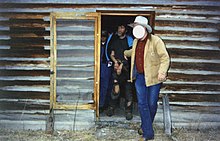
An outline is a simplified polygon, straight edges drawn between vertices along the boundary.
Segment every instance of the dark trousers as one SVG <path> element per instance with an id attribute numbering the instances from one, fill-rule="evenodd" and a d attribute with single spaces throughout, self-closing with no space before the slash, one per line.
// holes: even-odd
<path id="1" fill-rule="evenodd" d="M 129 77 L 129 72 L 123 71 L 125 72 L 123 72 L 119 75 L 115 74 L 117 73 L 115 72 L 112 73 L 113 81 L 113 86 L 112 90 L 111 97 L 109 105 L 113 108 L 115 109 L 117 107 L 117 103 L 118 103 L 120 98 L 122 95 L 123 93 L 125 96 L 125 106 L 126 112 L 132 112 L 133 96 L 132 90 L 132 86 L 131 82 L 129 82 L 127 81 Z M 114 91 L 115 87 L 116 87 L 119 86 L 119 92 L 117 93 Z M 127 104 L 130 103 L 129 105 Z M 118 82 L 115 82 L 116 81 Z"/>
<path id="2" fill-rule="evenodd" d="M 108 95 L 110 98 L 110 94 L 112 87 L 111 79 L 112 69 L 111 67 L 107 67 L 107 64 L 105 63 L 101 63 L 100 80 L 100 91 L 99 106 L 101 108 L 105 106 L 103 105 L 107 104 L 104 102 L 108 101 L 109 97 L 108 99 Z"/>

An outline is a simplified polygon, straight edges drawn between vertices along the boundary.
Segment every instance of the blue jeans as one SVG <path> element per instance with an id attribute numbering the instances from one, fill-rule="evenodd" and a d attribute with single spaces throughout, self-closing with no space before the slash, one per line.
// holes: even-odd
<path id="1" fill-rule="evenodd" d="M 153 123 L 157 110 L 157 104 L 159 96 L 160 86 L 161 88 L 161 83 L 151 86 L 147 87 L 145 83 L 145 79 L 144 74 L 141 74 L 137 73 L 136 78 L 135 84 L 137 97 L 138 101 L 138 106 L 141 118 L 141 127 L 143 131 L 143 137 L 147 139 L 150 139 L 154 137 Z"/>
<path id="2" fill-rule="evenodd" d="M 107 64 L 105 63 L 101 63 L 100 78 L 100 93 L 99 106 L 100 108 L 104 106 L 105 105 L 105 101 L 109 98 L 107 97 L 109 92 L 109 97 L 110 95 L 110 94 L 112 86 L 111 82 L 110 78 L 111 80 L 111 75 L 112 69 L 111 67 L 107 67 Z"/>

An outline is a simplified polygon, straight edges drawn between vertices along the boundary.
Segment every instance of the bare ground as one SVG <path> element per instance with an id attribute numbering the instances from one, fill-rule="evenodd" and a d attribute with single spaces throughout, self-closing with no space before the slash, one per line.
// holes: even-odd
<path id="1" fill-rule="evenodd" d="M 2 129 L 0 129 L 0 141 L 100 141 L 133 141 L 137 141 L 140 137 L 137 132 L 139 125 L 130 123 L 131 124 L 125 124 L 103 125 L 97 125 L 96 127 L 89 130 L 79 131 L 55 131 L 53 135 L 47 134 L 43 131 L 17 131 Z M 154 127 L 155 133 L 155 137 L 154 141 L 219 141 L 220 139 L 220 130 L 215 129 L 203 130 L 204 131 L 198 130 L 173 129 L 173 131 L 172 136 L 166 136 L 163 132 L 163 130 L 158 128 L 159 127 Z"/>

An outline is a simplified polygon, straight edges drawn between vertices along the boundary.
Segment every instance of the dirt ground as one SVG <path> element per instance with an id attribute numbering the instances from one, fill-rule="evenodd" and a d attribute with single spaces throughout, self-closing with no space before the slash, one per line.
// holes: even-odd
<path id="1" fill-rule="evenodd" d="M 94 128 L 89 130 L 81 131 L 55 131 L 54 135 L 47 134 L 43 131 L 15 131 L 3 129 L 0 129 L 0 141 L 100 141 L 137 141 L 140 137 L 137 132 L 139 125 L 135 124 L 118 124 L 116 125 L 98 125 Z M 179 129 L 174 129 L 172 135 L 170 136 L 166 136 L 163 132 L 163 130 L 156 127 L 154 127 L 155 133 L 155 137 L 154 141 L 219 141 L 220 139 L 220 130 L 214 129 L 205 130 L 203 131 Z"/>

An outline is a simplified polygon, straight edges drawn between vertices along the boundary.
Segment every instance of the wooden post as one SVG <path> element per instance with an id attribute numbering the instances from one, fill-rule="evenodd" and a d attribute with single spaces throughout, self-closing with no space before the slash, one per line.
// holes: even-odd
<path id="1" fill-rule="evenodd" d="M 51 134 L 53 134 L 54 130 L 54 123 L 55 119 L 54 115 L 54 111 L 55 110 L 51 109 L 47 119 L 46 126 L 46 133 Z"/>
<path id="2" fill-rule="evenodd" d="M 162 99 L 163 99 L 163 117 L 164 127 L 164 131 L 166 135 L 171 135 L 172 129 L 171 115 L 169 103 L 169 99 L 167 94 L 165 95 L 164 95 Z"/>
<path id="3" fill-rule="evenodd" d="M 54 128 L 54 107 L 56 100 L 56 67 L 56 34 L 56 20 L 52 13 L 51 12 L 50 19 L 50 29 L 51 27 L 50 34 L 50 67 L 50 105 L 49 114 L 46 123 L 46 133 L 53 134 Z"/>

